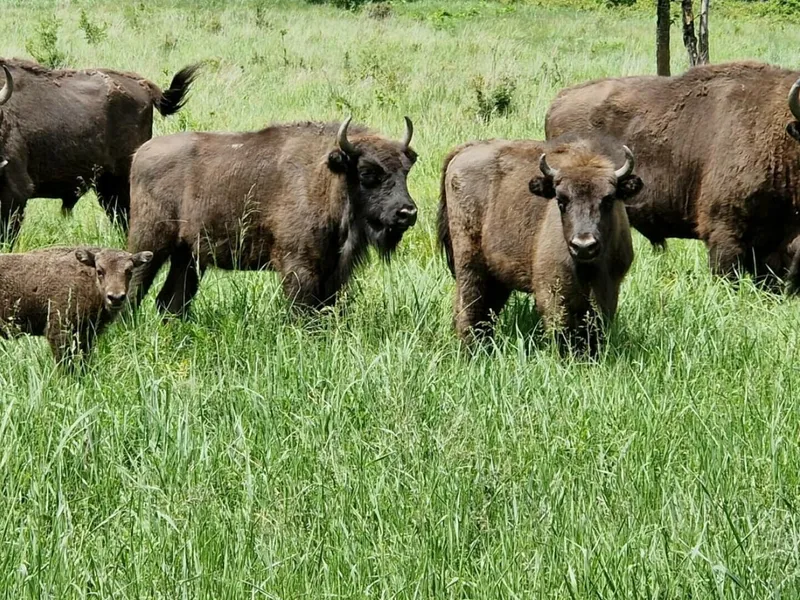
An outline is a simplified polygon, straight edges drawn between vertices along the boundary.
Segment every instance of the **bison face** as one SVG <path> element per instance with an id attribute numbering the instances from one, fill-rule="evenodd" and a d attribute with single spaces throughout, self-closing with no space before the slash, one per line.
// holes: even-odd
<path id="1" fill-rule="evenodd" d="M 333 170 L 346 174 L 353 217 L 365 230 L 372 244 L 387 258 L 399 243 L 405 231 L 416 223 L 417 207 L 408 190 L 407 181 L 408 173 L 418 157 L 409 145 L 413 130 L 412 122 L 406 116 L 406 136 L 400 143 L 373 135 L 362 135 L 350 142 L 347 137 L 348 119 L 343 123 L 338 135 L 338 150 L 329 156 L 329 165 Z"/>
<path id="2" fill-rule="evenodd" d="M 97 288 L 107 310 L 111 312 L 116 312 L 121 308 L 127 298 L 131 279 L 134 269 L 151 261 L 153 255 L 150 251 L 133 254 L 118 250 L 106 249 L 100 250 L 78 249 L 75 254 L 77 259 L 83 264 L 95 270 L 95 280 Z"/>
<path id="3" fill-rule="evenodd" d="M 642 189 L 642 180 L 632 173 L 634 161 L 632 153 L 625 147 L 627 161 L 621 169 L 614 171 L 613 167 L 583 166 L 567 166 L 557 170 L 549 167 L 543 154 L 540 160 L 540 168 L 544 176 L 531 179 L 529 186 L 532 193 L 545 198 L 555 198 L 561 214 L 563 234 L 571 256 L 578 262 L 591 263 L 600 259 L 604 252 L 606 244 L 612 237 L 615 224 L 614 209 L 615 203 L 632 197 Z"/>

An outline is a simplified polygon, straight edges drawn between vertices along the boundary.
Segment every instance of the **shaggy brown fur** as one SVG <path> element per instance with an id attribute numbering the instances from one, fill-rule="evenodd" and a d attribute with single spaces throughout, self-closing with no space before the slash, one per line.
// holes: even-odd
<path id="1" fill-rule="evenodd" d="M 0 67 L 6 67 L 12 78 L 13 92 L 7 102 L 0 107 L 0 162 L 9 161 L 0 171 L 0 240 L 13 241 L 20 226 L 27 200 L 32 197 L 61 198 L 64 210 L 68 212 L 88 189 L 93 187 L 110 218 L 126 222 L 129 204 L 129 172 L 132 155 L 139 146 L 152 137 L 153 107 L 166 116 L 181 109 L 198 65 L 188 66 L 176 74 L 169 89 L 163 91 L 153 83 L 135 74 L 104 69 L 90 70 L 50 70 L 31 62 L 17 59 L 0 59 Z M 0 68 L 0 88 L 4 82 L 4 71 Z"/>
<path id="2" fill-rule="evenodd" d="M 170 258 L 169 275 L 156 301 L 160 311 L 183 316 L 198 288 L 200 276 L 208 266 L 230 269 L 270 269 L 280 272 L 287 297 L 298 305 L 312 308 L 332 304 L 371 243 L 386 258 L 394 251 L 405 231 L 416 221 L 416 207 L 407 190 L 407 175 L 417 157 L 412 149 L 361 127 L 351 128 L 351 154 L 337 145 L 337 124 L 297 123 L 274 125 L 254 133 L 186 133 L 152 139 L 135 154 L 131 176 L 132 207 L 129 251 L 153 250 L 155 256 L 144 277 L 139 294 L 145 295 L 161 265 Z"/>
<path id="3" fill-rule="evenodd" d="M 619 158 L 621 145 L 610 140 L 565 138 L 554 142 L 493 140 L 468 144 L 455 149 L 444 161 L 439 216 L 439 239 L 457 283 L 454 305 L 456 330 L 467 344 L 476 332 L 491 333 L 493 316 L 500 312 L 513 289 L 534 294 L 537 308 L 549 328 L 571 334 L 584 333 L 597 305 L 604 320 L 610 320 L 616 311 L 620 284 L 634 259 L 630 231 L 622 199 L 635 195 L 641 187 L 641 180 L 630 172 L 617 179 L 613 159 Z M 543 152 L 550 167 L 558 170 L 555 178 L 538 169 Z M 596 241 L 589 254 L 582 244 L 589 239 Z"/>
<path id="4" fill-rule="evenodd" d="M 0 254 L 0 337 L 11 337 L 22 333 L 46 337 L 57 361 L 71 363 L 73 358 L 88 353 L 95 337 L 114 319 L 126 300 L 133 270 L 151 260 L 152 256 L 149 252 L 134 255 L 114 249 L 80 247 L 76 248 L 52 248 L 19 254 Z"/>
<path id="5" fill-rule="evenodd" d="M 545 128 L 548 139 L 565 133 L 613 135 L 629 145 L 637 157 L 637 171 L 646 184 L 644 193 L 627 207 L 631 224 L 656 245 L 663 245 L 667 237 L 701 238 L 708 246 L 710 267 L 717 273 L 731 275 L 743 269 L 759 277 L 773 271 L 784 277 L 792 261 L 790 245 L 800 232 L 800 151 L 798 125 L 788 106 L 787 95 L 800 73 L 762 64 L 745 62 L 700 66 L 674 77 L 645 76 L 598 80 L 562 90 L 548 111 Z"/>

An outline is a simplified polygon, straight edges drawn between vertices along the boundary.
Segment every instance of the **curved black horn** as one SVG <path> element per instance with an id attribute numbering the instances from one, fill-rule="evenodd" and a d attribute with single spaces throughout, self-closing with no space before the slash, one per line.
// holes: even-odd
<path id="1" fill-rule="evenodd" d="M 541 172 L 546 176 L 550 178 L 555 179 L 558 174 L 557 170 L 549 166 L 546 160 L 546 154 L 543 153 L 540 158 L 539 165 Z"/>
<path id="2" fill-rule="evenodd" d="M 337 142 L 340 149 L 348 155 L 353 155 L 358 153 L 355 147 L 347 138 L 347 131 L 353 116 L 349 116 L 342 124 L 339 129 L 337 136 Z"/>
<path id="3" fill-rule="evenodd" d="M 796 120 L 800 121 L 800 79 L 798 79 L 793 85 L 789 92 L 788 99 L 788 103 L 790 110 L 792 114 Z"/>
<path id="4" fill-rule="evenodd" d="M 4 64 L 2 67 L 5 75 L 5 83 L 2 89 L 0 89 L 0 106 L 6 103 L 10 98 L 13 92 L 14 85 L 12 77 L 10 72 Z"/>
<path id="5" fill-rule="evenodd" d="M 405 116 L 404 118 L 406 126 L 405 133 L 402 143 L 403 149 L 406 150 L 408 149 L 413 135 L 414 130 L 413 123 L 409 117 Z"/>
<path id="6" fill-rule="evenodd" d="M 625 153 L 626 157 L 626 161 L 624 165 L 619 169 L 615 171 L 615 175 L 618 180 L 630 175 L 633 171 L 635 163 L 634 156 L 631 150 L 627 146 L 623 145 L 623 149 Z"/>

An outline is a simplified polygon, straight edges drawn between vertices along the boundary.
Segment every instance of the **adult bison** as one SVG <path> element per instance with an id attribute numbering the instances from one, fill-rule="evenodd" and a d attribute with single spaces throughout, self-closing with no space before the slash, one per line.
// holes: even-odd
<path id="1" fill-rule="evenodd" d="M 126 222 L 129 203 L 128 179 L 132 155 L 139 146 L 152 137 L 153 107 L 163 115 L 170 115 L 181 109 L 198 65 L 188 66 L 177 73 L 168 89 L 163 91 L 153 83 L 135 74 L 104 69 L 88 70 L 51 70 L 34 63 L 17 59 L 0 59 L 5 82 L 0 94 L 0 241 L 13 241 L 19 228 L 27 201 L 32 197 L 59 198 L 67 212 L 89 188 L 94 187 L 101 204 L 112 219 L 119 214 Z"/>
<path id="2" fill-rule="evenodd" d="M 170 258 L 170 270 L 156 303 L 162 312 L 184 315 L 208 266 L 249 270 L 267 268 L 280 272 L 288 299 L 303 307 L 321 307 L 332 303 L 371 244 L 386 258 L 395 250 L 405 231 L 415 223 L 418 211 L 407 189 L 407 176 L 417 156 L 409 146 L 414 128 L 408 117 L 403 142 L 390 140 L 362 127 L 349 127 L 350 118 L 340 125 L 308 122 L 274 125 L 253 133 L 184 133 L 156 138 L 144 144 L 134 157 L 131 174 L 131 212 L 129 247 L 155 253 L 139 287 L 140 297 L 147 293 L 160 266 Z"/>
<path id="3" fill-rule="evenodd" d="M 563 90 L 552 104 L 546 118 L 545 130 L 548 138 L 560 136 L 566 132 L 612 134 L 630 145 L 637 157 L 638 172 L 646 184 L 644 192 L 627 206 L 630 223 L 655 245 L 663 245 L 667 237 L 702 239 L 708 247 L 710 267 L 718 274 L 731 275 L 742 269 L 760 278 L 771 273 L 786 277 L 798 243 L 792 244 L 800 232 L 797 209 L 800 204 L 800 100 L 800 73 L 764 64 L 743 62 L 695 67 L 676 77 L 639 76 L 598 80 Z"/>
<path id="4" fill-rule="evenodd" d="M 476 333 L 491 333 L 491 321 L 501 310 L 513 289 L 533 293 L 537 308 L 549 329 L 558 330 L 582 344 L 597 315 L 608 322 L 616 312 L 620 285 L 633 261 L 631 233 L 623 201 L 636 195 L 643 183 L 633 172 L 634 157 L 628 148 L 611 139 L 566 137 L 549 142 L 493 140 L 468 144 L 455 149 L 443 162 L 439 214 L 439 240 L 457 284 L 454 303 L 455 325 L 460 338 L 469 344 Z M 614 167 L 624 153 L 626 158 L 621 168 Z M 591 343 L 597 338 L 592 334 L 587 340 Z"/>

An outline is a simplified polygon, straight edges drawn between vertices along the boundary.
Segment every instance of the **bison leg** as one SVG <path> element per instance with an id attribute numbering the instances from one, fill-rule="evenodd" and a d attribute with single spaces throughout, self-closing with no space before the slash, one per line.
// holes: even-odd
<path id="1" fill-rule="evenodd" d="M 168 252 L 162 250 L 153 253 L 153 258 L 150 263 L 142 266 L 135 274 L 130 287 L 135 290 L 131 295 L 133 307 L 137 307 L 146 296 L 159 272 L 162 267 L 169 257 Z"/>
<path id="2" fill-rule="evenodd" d="M 319 276 L 315 271 L 304 264 L 283 265 L 281 271 L 283 278 L 283 286 L 284 292 L 292 307 L 301 311 L 311 309 L 316 310 L 334 303 L 336 298 L 335 292 L 330 298 L 321 298 L 322 285 Z"/>
<path id="3" fill-rule="evenodd" d="M 77 331 L 72 328 L 53 321 L 48 327 L 45 335 L 57 364 L 69 370 L 74 370 L 88 355 L 94 340 L 94 331 L 90 328 L 83 328 Z"/>
<path id="4" fill-rule="evenodd" d="M 71 216 L 74 207 L 77 203 L 81 196 L 77 194 L 72 194 L 70 195 L 66 195 L 61 197 L 62 203 L 61 211 L 63 217 Z"/>
<path id="5" fill-rule="evenodd" d="M 20 208 L 16 210 L 10 209 L 0 206 L 0 244 L 8 243 L 12 247 L 18 236 L 21 227 L 24 214 L 24 207 Z"/>
<path id="6" fill-rule="evenodd" d="M 112 223 L 117 224 L 127 230 L 130 208 L 130 188 L 127 175 L 121 176 L 109 173 L 104 173 L 99 176 L 95 185 L 99 203 L 103 208 L 107 214 L 109 219 Z"/>
<path id="7" fill-rule="evenodd" d="M 198 270 L 198 266 L 192 253 L 188 246 L 183 246 L 170 256 L 170 268 L 165 283 L 156 299 L 156 305 L 160 312 L 184 318 L 188 312 L 189 307 L 199 288 L 199 284 L 202 273 Z"/>
<path id="8" fill-rule="evenodd" d="M 729 233 L 722 231 L 713 231 L 706 242 L 708 247 L 710 268 L 715 275 L 723 276 L 730 279 L 736 279 L 741 272 L 745 256 L 745 252 L 741 241 L 737 238 Z"/>
<path id="9" fill-rule="evenodd" d="M 469 269 L 457 269 L 457 285 L 455 301 L 455 325 L 458 336 L 468 346 L 478 338 L 492 337 L 495 320 L 507 301 L 511 291 L 490 275 Z"/>

